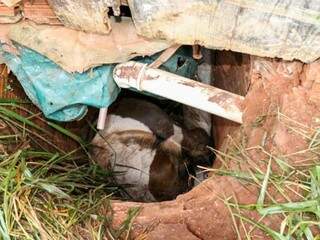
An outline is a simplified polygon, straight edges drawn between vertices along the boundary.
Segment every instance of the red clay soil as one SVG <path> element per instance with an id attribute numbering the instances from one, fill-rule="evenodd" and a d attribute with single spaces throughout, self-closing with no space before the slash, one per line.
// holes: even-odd
<path id="1" fill-rule="evenodd" d="M 244 106 L 244 125 L 240 128 L 228 123 L 224 124 L 229 130 L 223 127 L 217 130 L 220 140 L 233 130 L 234 139 L 238 139 L 247 148 L 261 146 L 267 151 L 275 155 L 291 154 L 307 148 L 308 144 L 307 140 L 294 131 L 296 123 L 294 121 L 305 124 L 299 128 L 307 131 L 311 128 L 318 127 L 320 122 L 320 110 L 317 103 L 320 97 L 320 63 L 304 64 L 297 62 L 286 62 L 278 60 L 252 57 L 245 55 L 237 56 L 231 53 L 222 52 L 218 54 L 216 64 L 214 68 L 217 79 L 217 85 L 222 85 L 225 80 L 226 89 L 242 94 L 249 87 Z M 257 203 L 258 190 L 254 185 L 246 184 L 232 177 L 224 176 L 214 176 L 189 192 L 172 201 L 156 203 L 113 202 L 112 206 L 114 211 L 113 220 L 114 226 L 118 226 L 127 216 L 128 209 L 137 206 L 141 207 L 140 213 L 134 220 L 131 235 L 133 239 L 182 239 L 238 239 L 229 209 L 222 200 L 231 197 L 241 204 Z M 255 149 L 246 153 L 251 164 L 236 162 L 232 160 L 223 163 L 228 169 L 245 171 L 254 165 L 262 171 L 266 170 L 268 159 L 262 151 Z M 313 155 L 298 154 L 287 157 L 289 163 L 295 166 L 306 166 L 312 159 Z M 265 217 L 262 223 L 278 231 L 280 226 L 281 216 Z M 265 234 L 255 227 L 251 234 L 252 239 L 270 239 Z M 261 217 L 256 211 L 248 211 L 243 213 L 248 218 L 258 221 Z M 283 197 L 275 191 L 269 189 L 274 198 L 279 201 L 284 201 Z M 224 144 L 220 144 L 220 150 L 226 149 L 229 143 L 228 138 L 224 138 Z M 244 231 L 237 218 L 236 223 L 239 227 L 241 239 L 244 239 Z M 272 167 L 274 172 L 281 172 L 274 163 Z M 299 199 L 294 193 L 287 193 L 293 199 Z M 289 118 L 279 118 L 278 112 L 282 113 Z M 246 225 L 247 230 L 253 229 L 251 225 Z M 217 166 L 222 166 L 221 162 L 217 161 Z M 234 86 L 227 84 L 232 81 Z"/>

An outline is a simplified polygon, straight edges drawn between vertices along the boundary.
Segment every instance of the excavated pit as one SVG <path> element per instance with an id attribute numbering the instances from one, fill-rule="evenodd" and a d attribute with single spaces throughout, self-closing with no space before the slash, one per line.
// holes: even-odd
<path id="1" fill-rule="evenodd" d="M 278 156 L 286 156 L 287 164 L 300 168 L 313 164 L 318 155 L 303 150 L 308 148 L 308 140 L 292 129 L 301 124 L 307 129 L 319 128 L 320 110 L 316 103 L 319 97 L 319 81 L 318 77 L 319 63 L 305 64 L 297 61 L 289 62 L 276 59 L 261 58 L 243 54 L 222 51 L 216 53 L 213 69 L 216 86 L 229 91 L 246 96 L 243 108 L 244 113 L 242 126 L 217 117 L 213 119 L 215 130 L 214 134 L 218 150 L 224 153 L 219 155 L 213 167 L 215 169 L 249 172 L 256 168 L 265 173 L 271 155 Z M 133 221 L 131 232 L 131 237 L 135 239 L 181 239 L 181 235 L 186 239 L 244 239 L 249 230 L 252 239 L 272 239 L 267 234 L 251 223 L 258 222 L 274 230 L 279 231 L 280 224 L 284 217 L 279 214 L 274 214 L 261 219 L 261 215 L 255 210 L 242 210 L 241 214 L 252 222 L 244 222 L 233 216 L 227 203 L 230 199 L 238 204 L 256 204 L 260 188 L 234 176 L 213 171 L 211 178 L 202 183 L 189 192 L 179 196 L 176 200 L 158 203 L 141 203 L 114 201 L 112 205 L 113 213 L 113 226 L 117 227 L 126 219 L 128 210 L 134 207 L 139 207 L 140 211 Z M 297 187 L 293 190 L 286 189 L 286 193 L 292 201 L 298 201 L 302 190 Z M 267 189 L 278 202 L 287 202 L 283 194 L 271 186 Z M 271 170 L 276 173 L 281 173 L 282 169 L 272 161 Z M 241 157 L 236 156 L 232 157 L 234 148 Z M 223 157 L 226 153 L 229 157 Z M 267 197 L 266 202 L 271 200 Z"/>
<path id="2" fill-rule="evenodd" d="M 241 216 L 253 222 L 247 222 L 241 221 L 239 217 L 235 217 L 238 211 L 232 208 L 226 203 L 249 204 L 256 204 L 259 195 L 260 187 L 233 174 L 238 172 L 251 173 L 258 169 L 263 173 L 267 172 L 270 156 L 274 156 L 280 159 L 285 159 L 287 164 L 302 169 L 318 161 L 318 153 L 307 151 L 310 141 L 306 137 L 319 127 L 320 111 L 318 104 L 320 96 L 319 61 L 309 64 L 304 64 L 298 61 L 289 62 L 276 59 L 262 58 L 238 53 L 223 51 L 216 51 L 212 65 L 215 86 L 237 94 L 245 96 L 243 122 L 242 126 L 221 118 L 213 116 L 214 129 L 213 134 L 217 149 L 224 154 L 219 154 L 214 164 L 210 178 L 194 188 L 190 192 L 178 196 L 176 200 L 154 203 L 141 203 L 115 200 L 111 202 L 112 212 L 109 207 L 101 209 L 102 213 L 111 217 L 112 221 L 112 227 L 116 229 L 127 219 L 129 211 L 134 208 L 139 208 L 139 212 L 133 219 L 130 234 L 130 239 L 181 239 L 181 235 L 186 239 L 244 239 L 249 231 L 252 239 L 273 239 L 252 223 L 258 222 L 278 232 L 284 216 L 278 214 L 272 214 L 262 219 L 257 210 L 241 210 Z M 270 196 L 278 202 L 299 201 L 302 190 L 295 186 L 285 189 L 285 195 L 270 185 L 268 189 L 270 195 L 266 197 L 265 202 L 270 202 Z M 283 170 L 273 161 L 271 166 L 272 172 L 282 174 Z M 69 128 L 78 133 L 85 125 L 85 120 L 77 130 L 77 125 L 68 124 Z M 61 146 L 69 147 L 57 136 Z M 89 114 L 91 119 L 97 114 Z"/>

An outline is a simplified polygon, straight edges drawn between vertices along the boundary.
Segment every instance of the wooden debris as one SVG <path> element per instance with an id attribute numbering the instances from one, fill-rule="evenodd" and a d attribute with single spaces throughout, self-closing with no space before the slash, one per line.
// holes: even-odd
<path id="1" fill-rule="evenodd" d="M 174 45 L 169 48 L 168 48 L 153 62 L 149 65 L 149 67 L 154 68 L 158 68 L 164 63 L 170 59 L 174 54 L 174 53 L 182 46 L 178 44 L 174 44 Z"/>

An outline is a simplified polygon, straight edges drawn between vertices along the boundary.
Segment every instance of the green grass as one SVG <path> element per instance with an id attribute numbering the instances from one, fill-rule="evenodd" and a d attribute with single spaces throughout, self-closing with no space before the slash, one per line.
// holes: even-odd
<path id="1" fill-rule="evenodd" d="M 88 144 L 75 134 L 55 123 L 49 122 L 33 112 L 17 101 L 0 100 L 0 125 L 6 127 L 6 131 L 0 128 L 0 234 L 0 240 L 23 239 L 102 239 L 106 236 L 111 239 L 128 239 L 132 221 L 139 209 L 133 209 L 128 212 L 128 217 L 119 229 L 112 228 L 112 212 L 110 208 L 110 196 L 114 197 L 121 192 L 121 186 L 117 186 L 113 180 L 113 173 L 104 170 L 91 162 L 87 149 Z M 52 132 L 48 131 L 49 127 L 60 133 L 68 140 L 76 141 L 79 145 L 74 149 L 66 152 L 58 147 L 51 139 Z M 45 124 L 38 125 L 39 121 Z M 25 113 L 21 115 L 21 111 Z"/>
<path id="2" fill-rule="evenodd" d="M 300 123 L 295 122 L 282 114 L 278 113 L 278 120 L 283 124 L 293 133 L 299 136 L 305 140 L 307 144 L 305 149 L 295 153 L 284 155 L 274 155 L 269 153 L 262 144 L 253 148 L 246 148 L 245 139 L 235 140 L 230 137 L 227 151 L 223 152 L 217 152 L 218 157 L 222 162 L 223 168 L 211 170 L 215 175 L 228 176 L 235 178 L 242 182 L 247 186 L 255 186 L 259 192 L 256 203 L 247 205 L 239 204 L 235 196 L 223 199 L 231 214 L 234 227 L 239 239 L 243 239 L 240 234 L 241 230 L 244 234 L 246 239 L 255 239 L 252 233 L 254 229 L 259 229 L 273 239 L 280 240 L 303 239 L 311 240 L 320 238 L 320 163 L 319 159 L 320 155 L 320 129 L 312 129 Z M 268 225 L 265 224 L 264 219 L 277 216 L 282 218 L 278 229 L 273 229 Z M 252 160 L 249 153 L 253 151 L 257 152 L 263 157 L 259 161 L 264 164 L 258 164 Z M 248 211 L 258 212 L 260 216 L 260 220 L 258 221 L 248 218 Z M 291 158 L 299 156 L 302 160 L 296 164 L 292 164 Z M 231 162 L 238 165 L 232 170 L 228 167 Z"/>
<path id="3" fill-rule="evenodd" d="M 75 134 L 57 124 L 46 120 L 26 107 L 28 103 L 19 101 L 0 99 L 0 240 L 23 239 L 62 239 L 130 239 L 130 230 L 134 219 L 139 212 L 139 208 L 130 209 L 126 220 L 116 230 L 112 226 L 112 211 L 110 205 L 110 199 L 121 193 L 122 187 L 115 184 L 113 180 L 114 173 L 103 170 L 91 161 L 87 151 L 88 143 Z M 230 138 L 227 152 L 216 152 L 224 166 L 220 169 L 211 170 L 214 174 L 233 177 L 247 185 L 256 186 L 259 191 L 256 203 L 248 205 L 240 204 L 235 196 L 223 199 L 231 215 L 235 231 L 241 240 L 240 234 L 244 233 L 246 239 L 256 239 L 252 234 L 254 229 L 259 229 L 274 239 L 280 240 L 303 239 L 320 239 L 317 234 L 320 230 L 320 129 L 311 129 L 278 113 L 278 120 L 287 125 L 288 130 L 299 135 L 308 142 L 307 148 L 296 153 L 278 156 L 270 154 L 265 148 L 265 138 L 261 145 L 253 148 L 245 148 L 245 138 L 238 141 Z M 54 129 L 68 139 L 79 143 L 76 148 L 66 152 L 54 143 L 51 139 L 51 133 L 48 128 Z M 273 229 L 264 223 L 264 219 L 275 215 L 283 218 L 278 230 Z M 259 161 L 264 162 L 264 168 L 250 157 L 250 151 L 259 151 L 264 157 Z M 297 156 L 305 156 L 304 160 L 299 165 L 292 165 L 288 159 Z M 260 221 L 253 220 L 247 217 L 247 211 L 254 211 L 260 214 Z M 228 168 L 230 162 L 240 165 L 239 169 L 232 170 Z M 254 127 L 259 127 L 264 122 L 264 117 L 258 119 Z M 278 202 L 274 197 L 275 193 L 282 198 Z M 3 125 L 10 129 L 1 133 Z M 37 122 L 41 121 L 41 127 Z"/>

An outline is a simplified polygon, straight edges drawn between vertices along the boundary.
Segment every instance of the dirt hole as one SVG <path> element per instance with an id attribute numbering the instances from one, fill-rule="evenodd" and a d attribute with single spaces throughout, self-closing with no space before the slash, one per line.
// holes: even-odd
<path id="1" fill-rule="evenodd" d="M 215 52 L 209 58 L 204 54 L 204 59 L 212 59 L 210 63 L 203 65 L 198 61 L 198 67 L 211 71 L 209 81 L 214 80 L 214 86 L 245 96 L 250 86 L 246 101 L 245 123 L 240 130 L 238 125 L 212 115 L 212 137 L 215 141 L 215 147 L 220 150 L 223 143 L 233 149 L 230 159 L 238 157 L 240 161 L 230 161 L 221 169 L 229 172 L 255 174 L 254 181 L 246 181 L 230 175 L 219 175 L 173 201 L 157 204 L 145 204 L 120 201 L 112 201 L 114 225 L 120 226 L 124 222 L 128 222 L 128 216 L 136 216 L 132 230 L 135 235 L 144 234 L 147 227 L 151 236 L 165 236 L 164 238 L 188 236 L 192 239 L 196 236 L 201 239 L 242 239 L 235 230 L 237 226 L 232 217 L 249 220 L 241 224 L 244 229 L 254 233 L 252 238 L 268 239 L 269 232 L 262 233 L 255 223 L 260 222 L 262 216 L 256 209 L 251 210 L 253 206 L 261 207 L 257 202 L 265 177 L 255 170 L 261 168 L 265 172 L 272 152 L 273 160 L 271 181 L 279 181 L 280 189 L 271 187 L 266 196 L 264 203 L 272 207 L 274 202 L 268 195 L 272 196 L 282 207 L 297 201 L 300 205 L 301 194 L 294 189 L 285 189 L 289 194 L 283 198 L 283 189 L 288 186 L 287 182 L 307 184 L 300 185 L 309 193 L 302 200 L 309 203 L 313 196 L 306 186 L 310 186 L 313 172 L 307 167 L 319 164 L 319 125 L 320 113 L 316 104 L 319 100 L 319 81 L 315 80 L 319 66 L 319 62 L 308 64 L 280 61 L 229 52 Z M 81 188 L 81 197 L 79 197 L 79 188 L 65 185 L 65 175 L 59 180 L 62 188 L 70 187 L 70 194 L 81 200 L 89 198 L 91 203 L 92 192 L 101 192 L 101 182 L 111 178 L 101 178 L 100 169 L 87 164 L 81 173 L 74 171 L 74 162 L 63 161 L 50 170 L 49 177 L 55 176 L 56 169 L 74 173 L 67 181 L 74 182 L 73 177 L 77 177 L 76 182 Z M 141 98 L 154 103 L 173 120 L 185 124 L 185 120 L 194 118 L 185 116 L 181 105 L 152 97 L 142 96 L 132 92 L 122 92 L 122 98 Z M 97 117 L 97 110 L 91 109 L 86 118 L 79 122 L 61 125 L 90 141 L 96 133 L 88 131 L 94 128 L 94 121 Z M 31 144 L 44 149 L 44 143 L 37 144 L 32 138 L 25 139 L 26 126 L 17 126 L 10 123 L 10 140 L 17 138 L 25 140 L 14 146 L 13 153 L 18 149 L 28 149 Z M 270 229 L 278 229 L 284 222 L 282 216 L 271 214 L 261 222 Z M 139 138 L 129 140 L 124 138 L 119 143 L 131 145 L 138 143 L 153 143 L 157 147 L 166 137 L 159 134 L 160 141 L 156 141 L 152 138 Z M 36 156 L 32 156 L 27 163 L 28 167 L 39 168 L 46 175 L 47 161 L 37 162 Z M 310 211 L 283 213 L 286 219 L 292 216 L 299 217 L 298 227 L 302 220 L 310 219 Z M 73 144 L 65 136 L 49 139 L 57 142 L 56 146 L 68 148 Z M 235 130 L 239 130 L 240 141 L 232 144 L 224 139 Z M 26 166 L 25 161 L 26 156 L 22 156 L 16 171 L 19 175 Z M 38 121 L 39 110 L 34 107 L 33 114 L 25 115 L 29 120 Z M 96 181 L 95 188 L 88 190 L 82 181 Z M 51 131 L 42 119 L 41 124 L 46 131 L 46 139 Z M 7 177 L 14 184 L 22 179 L 17 173 L 17 177 Z M 118 194 L 124 200 L 131 200 L 127 194 Z M 25 200 L 27 192 L 23 190 L 14 196 L 22 195 Z M 166 200 L 163 195 L 158 194 L 156 201 Z M 221 202 L 221 196 L 226 196 L 230 202 Z M 11 86 L 2 95 L 11 95 Z M 218 168 L 221 163 L 215 159 L 214 168 Z M 41 189 L 41 199 L 37 203 L 43 204 L 43 189 Z M 256 77 L 250 70 L 260 70 Z M 234 212 L 230 214 L 229 205 L 233 208 Z M 165 152 L 161 151 L 157 155 L 164 156 Z M 278 161 L 289 164 L 277 165 Z M 138 208 L 143 209 L 137 217 Z M 168 168 L 167 174 L 175 170 Z M 107 195 L 104 188 L 101 195 Z M 56 219 L 55 211 L 51 219 Z M 0 122 L 1 130 L 5 127 Z M 51 155 L 46 160 L 52 161 Z M 23 206 L 19 211 L 26 211 Z M 254 150 L 248 154 L 247 149 Z M 240 205 L 247 208 L 239 209 Z M 2 109 L 1 114 L 7 113 Z M 233 223 L 235 228 L 224 226 L 232 226 Z M 101 148 L 106 148 L 102 143 Z M 41 213 L 50 209 L 46 208 Z M 183 69 L 184 63 L 179 69 Z M 226 207 L 225 203 L 231 203 Z M 8 168 L 12 168 L 11 163 Z"/>
<path id="2" fill-rule="evenodd" d="M 212 167 L 215 159 L 214 149 L 219 141 L 221 129 L 217 128 L 217 124 L 222 126 L 232 124 L 227 120 L 215 118 L 211 115 L 202 111 L 159 97 L 126 90 L 122 90 L 118 99 L 109 109 L 108 119 L 110 123 L 103 132 L 98 133 L 93 139 L 91 152 L 94 160 L 105 168 L 109 168 L 120 174 L 114 177 L 119 182 L 125 186 L 122 196 L 122 200 L 128 200 L 148 202 L 171 200 L 190 190 L 208 177 L 207 169 Z M 211 85 L 215 84 L 213 69 L 213 64 L 219 64 L 215 59 L 215 52 L 203 48 L 203 57 L 200 61 L 192 59 L 191 47 L 185 50 L 189 55 L 177 58 L 175 71 L 191 70 L 193 63 L 195 67 L 192 75 L 188 77 Z M 169 67 L 164 64 L 163 68 L 170 72 Z M 234 59 L 239 61 L 241 55 Z"/>
<path id="3" fill-rule="evenodd" d="M 231 127 L 237 128 L 238 126 L 224 119 L 218 118 L 193 108 L 168 100 L 159 97 L 126 90 L 122 90 L 118 99 L 110 108 L 109 116 L 113 115 L 122 101 L 128 98 L 138 100 L 137 105 L 142 104 L 140 110 L 130 115 L 133 108 L 125 109 L 127 113 L 123 113 L 124 109 L 120 109 L 120 117 L 113 124 L 120 124 L 118 127 L 126 126 L 126 130 L 113 134 L 110 139 L 103 133 L 98 133 L 93 129 L 99 112 L 95 109 L 90 109 L 85 119 L 75 123 L 66 123 L 62 125 L 79 135 L 89 143 L 98 136 L 102 136 L 102 142 L 95 142 L 90 148 L 92 160 L 96 161 L 103 169 L 115 171 L 114 178 L 121 188 L 116 197 L 122 200 L 140 201 L 145 202 L 170 200 L 190 190 L 208 177 L 207 168 L 211 168 L 215 159 L 215 155 L 212 149 L 219 147 L 223 138 L 226 134 L 225 130 Z M 241 91 L 234 91 L 234 86 L 230 86 L 220 77 L 216 78 L 214 69 L 223 68 L 234 61 L 238 64 L 245 60 L 245 56 L 236 53 L 232 59 L 225 58 L 221 63 L 221 59 L 216 57 L 216 51 L 202 49 L 203 58 L 199 60 L 192 59 L 192 47 L 186 47 L 182 50 L 184 55 L 176 58 L 173 69 L 181 74 L 191 74 L 187 71 L 192 72 L 192 76 L 187 77 L 231 91 L 241 95 Z M 63 148 L 74 147 L 74 144 L 66 144 L 59 134 L 56 140 L 58 145 Z M 19 86 L 18 97 L 27 99 Z M 150 110 L 152 114 L 145 109 L 144 103 L 151 104 Z M 170 67 L 164 63 L 163 69 L 170 72 Z M 144 183 L 138 188 L 133 188 L 140 181 Z M 152 135 L 141 133 L 146 130 L 151 131 Z M 124 120 L 124 126 L 119 123 Z M 131 172 L 128 177 L 127 171 Z"/>

